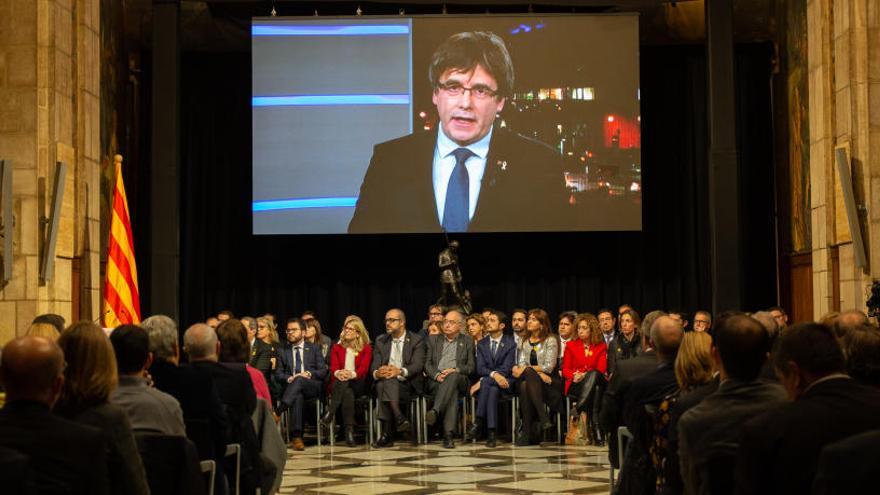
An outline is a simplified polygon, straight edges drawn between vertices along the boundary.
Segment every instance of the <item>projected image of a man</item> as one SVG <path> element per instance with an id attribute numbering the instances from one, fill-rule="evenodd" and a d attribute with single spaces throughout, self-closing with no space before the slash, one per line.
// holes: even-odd
<path id="1" fill-rule="evenodd" d="M 471 232 L 564 230 L 568 221 L 567 192 L 559 152 L 540 142 L 515 134 L 494 124 L 513 88 L 514 72 L 510 56 L 502 39 L 493 33 L 476 31 L 455 34 L 442 43 L 433 53 L 428 73 L 432 88 L 432 100 L 439 118 L 438 131 L 421 132 L 376 145 L 361 190 L 349 231 L 353 233 L 406 232 Z"/>

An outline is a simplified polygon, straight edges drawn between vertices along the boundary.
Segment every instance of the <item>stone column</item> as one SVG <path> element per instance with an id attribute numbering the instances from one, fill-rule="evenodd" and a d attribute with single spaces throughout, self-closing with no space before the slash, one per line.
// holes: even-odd
<path id="1" fill-rule="evenodd" d="M 807 4 L 810 81 L 810 166 L 813 241 L 814 313 L 817 318 L 834 307 L 831 271 L 829 264 L 829 246 L 837 246 L 839 250 L 839 288 L 841 309 L 865 309 L 865 289 L 873 277 L 880 275 L 880 155 L 880 4 L 871 0 L 809 0 Z M 869 265 L 863 270 L 855 266 L 854 246 L 848 226 L 834 154 L 837 147 L 848 148 L 856 206 L 863 206 L 860 217 Z"/>
<path id="2" fill-rule="evenodd" d="M 99 284 L 97 250 L 99 187 L 98 164 L 100 106 L 98 101 L 99 77 L 99 0 L 0 0 L 0 157 L 13 164 L 14 266 L 12 281 L 0 291 L 0 344 L 24 332 L 35 315 L 47 312 L 59 313 L 69 320 L 72 314 L 72 261 L 80 256 L 84 266 L 92 267 L 92 273 L 83 274 L 84 285 L 90 290 L 80 292 L 81 299 L 91 302 L 90 307 L 80 313 L 83 318 L 94 318 L 100 300 L 95 291 Z M 54 278 L 40 285 L 40 253 L 44 240 L 44 227 L 40 219 L 48 215 L 56 160 L 68 165 L 56 248 Z M 86 231 L 93 238 L 85 239 Z"/>

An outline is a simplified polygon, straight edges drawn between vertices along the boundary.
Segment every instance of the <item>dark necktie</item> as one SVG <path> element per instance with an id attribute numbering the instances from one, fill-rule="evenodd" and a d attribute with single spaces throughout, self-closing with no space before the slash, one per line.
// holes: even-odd
<path id="1" fill-rule="evenodd" d="M 443 220 L 442 225 L 446 232 L 467 232 L 469 221 L 469 175 L 465 163 L 469 157 L 475 155 L 466 148 L 458 148 L 452 152 L 456 160 L 456 164 L 451 175 L 447 186 Z"/>
<path id="2" fill-rule="evenodd" d="M 296 375 L 302 372 L 302 359 L 300 351 L 302 349 L 299 347 L 295 347 L 294 350 L 295 372 Z"/>
<path id="3" fill-rule="evenodd" d="M 491 349 L 491 351 L 493 358 L 496 356 L 497 346 L 497 342 L 493 340 L 491 343 L 492 344 Z"/>

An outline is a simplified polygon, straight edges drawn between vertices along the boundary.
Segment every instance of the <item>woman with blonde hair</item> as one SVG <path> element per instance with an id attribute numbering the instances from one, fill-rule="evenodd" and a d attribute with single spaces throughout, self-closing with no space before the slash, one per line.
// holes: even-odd
<path id="1" fill-rule="evenodd" d="M 25 335 L 45 338 L 55 343 L 61 335 L 54 325 L 47 323 L 32 323 Z"/>
<path id="2" fill-rule="evenodd" d="M 663 400 L 653 418 L 654 426 L 653 441 L 649 448 L 651 460 L 657 474 L 656 484 L 658 493 L 679 493 L 684 489 L 679 468 L 677 423 L 681 415 L 717 389 L 717 383 L 712 354 L 712 339 L 708 332 L 685 332 L 674 365 L 674 370 L 679 389 Z"/>
<path id="3" fill-rule="evenodd" d="M 327 427 L 331 424 L 338 409 L 342 408 L 346 445 L 354 447 L 355 443 L 353 431 L 355 423 L 354 415 L 355 411 L 355 399 L 368 393 L 367 382 L 372 355 L 369 336 L 361 318 L 355 316 L 347 319 L 341 332 L 339 343 L 332 346 L 330 354 L 330 384 L 331 396 L 326 413 L 321 419 L 321 423 Z"/>
<path id="4" fill-rule="evenodd" d="M 110 477 L 111 493 L 141 494 L 145 495 L 150 493 L 144 468 L 127 415 L 121 408 L 109 402 L 110 393 L 116 388 L 118 381 L 116 358 L 112 345 L 102 329 L 92 322 L 84 321 L 73 325 L 63 332 L 57 342 L 64 354 L 67 366 L 64 371 L 65 380 L 60 399 L 54 410 L 59 415 L 76 422 L 97 428 L 106 432 L 109 442 L 107 466 Z"/>

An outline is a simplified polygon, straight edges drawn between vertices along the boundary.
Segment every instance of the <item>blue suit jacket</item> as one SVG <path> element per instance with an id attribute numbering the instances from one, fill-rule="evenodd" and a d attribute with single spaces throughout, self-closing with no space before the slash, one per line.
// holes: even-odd
<path id="1" fill-rule="evenodd" d="M 514 338 L 510 335 L 503 335 L 495 356 L 493 357 L 491 351 L 491 339 L 488 335 L 478 342 L 476 352 L 477 374 L 479 378 L 488 376 L 493 372 L 497 372 L 501 374 L 510 381 L 512 377 L 511 371 L 516 362 L 516 344 Z"/>
<path id="2" fill-rule="evenodd" d="M 304 342 L 303 353 L 303 371 L 307 371 L 311 373 L 311 379 L 316 380 L 323 380 L 327 374 L 327 367 L 322 354 L 320 345 Z M 286 347 L 278 350 L 280 360 L 280 364 L 276 368 L 274 374 L 276 381 L 286 383 L 288 378 L 294 374 L 294 368 L 293 347 Z"/>

